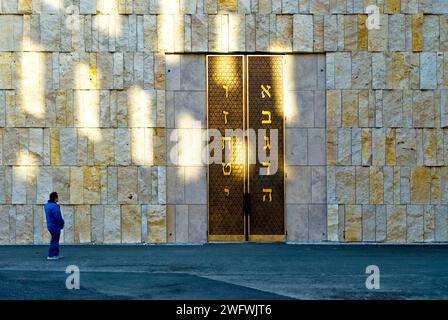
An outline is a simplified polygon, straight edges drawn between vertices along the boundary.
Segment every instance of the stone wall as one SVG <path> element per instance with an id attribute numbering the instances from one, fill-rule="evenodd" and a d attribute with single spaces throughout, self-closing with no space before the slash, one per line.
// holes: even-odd
<path id="1" fill-rule="evenodd" d="M 448 0 L 81 0 L 0 0 L 0 244 L 40 243 L 48 241 L 41 207 L 52 190 L 59 192 L 66 223 L 63 240 L 68 243 L 206 242 L 206 168 L 192 160 L 180 166 L 169 162 L 171 129 L 184 128 L 193 132 L 205 126 L 205 54 L 219 52 L 286 53 L 290 73 L 285 78 L 287 82 L 286 157 L 287 166 L 286 201 L 288 239 L 294 241 L 307 240 L 401 242 L 448 241 L 448 130 Z M 365 8 L 375 3 L 381 10 L 381 29 L 367 31 Z"/>

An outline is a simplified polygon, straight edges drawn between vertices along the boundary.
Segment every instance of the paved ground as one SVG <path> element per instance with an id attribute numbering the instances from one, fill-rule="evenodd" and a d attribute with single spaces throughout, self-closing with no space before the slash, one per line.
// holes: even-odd
<path id="1" fill-rule="evenodd" d="M 47 248 L 43 246 L 0 246 L 0 299 L 413 299 L 448 299 L 448 246 L 379 246 L 255 244 L 209 244 L 200 246 L 62 246 L 62 254 L 66 257 L 59 261 L 45 261 Z M 81 290 L 67 290 L 65 286 L 65 267 L 72 264 L 77 265 L 81 273 Z M 377 265 L 381 273 L 380 290 L 366 290 L 365 285 L 365 267 L 372 264 Z"/>

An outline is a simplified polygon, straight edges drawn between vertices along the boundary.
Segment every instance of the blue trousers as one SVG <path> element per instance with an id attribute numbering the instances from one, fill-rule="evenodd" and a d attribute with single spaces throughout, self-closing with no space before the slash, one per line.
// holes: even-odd
<path id="1" fill-rule="evenodd" d="M 50 257 L 59 256 L 59 243 L 61 231 L 59 230 L 49 230 L 50 234 L 51 234 L 51 238 L 49 252 L 48 256 Z"/>

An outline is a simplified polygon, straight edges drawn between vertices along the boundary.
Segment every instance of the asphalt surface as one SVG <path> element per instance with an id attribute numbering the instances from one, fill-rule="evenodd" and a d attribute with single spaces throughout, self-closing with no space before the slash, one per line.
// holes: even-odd
<path id="1" fill-rule="evenodd" d="M 210 299 L 217 300 L 242 299 L 448 299 L 448 246 L 312 245 L 262 244 L 209 244 L 201 246 L 174 246 L 170 245 L 148 246 L 103 246 L 95 245 L 73 246 L 61 246 L 61 253 L 65 258 L 59 261 L 46 261 L 47 246 L 0 246 L 0 299 Z M 365 270 L 368 265 L 378 265 L 380 272 L 380 290 L 368 290 L 365 285 L 367 277 Z M 80 270 L 80 290 L 68 290 L 65 285 L 67 275 L 65 271 L 68 265 L 77 265 Z"/>

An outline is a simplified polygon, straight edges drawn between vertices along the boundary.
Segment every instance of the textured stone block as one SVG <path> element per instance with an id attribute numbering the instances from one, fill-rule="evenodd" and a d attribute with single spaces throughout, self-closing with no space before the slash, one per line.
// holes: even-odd
<path id="1" fill-rule="evenodd" d="M 342 127 L 358 127 L 358 92 L 353 90 L 342 91 Z"/>
<path id="2" fill-rule="evenodd" d="M 387 213 L 386 206 L 384 205 L 378 205 L 380 206 L 376 206 L 376 222 L 375 239 L 377 242 L 381 242 L 386 241 L 387 235 Z"/>
<path id="3" fill-rule="evenodd" d="M 187 243 L 189 234 L 188 231 L 189 221 L 189 217 L 188 205 L 176 205 L 175 208 L 175 233 L 176 231 L 175 237 L 176 243 Z"/>
<path id="4" fill-rule="evenodd" d="M 314 241 L 321 241 L 326 239 L 326 205 L 310 205 L 308 214 L 309 218 L 309 240 Z"/>
<path id="5" fill-rule="evenodd" d="M 313 15 L 307 15 L 295 14 L 293 20 L 294 18 L 293 25 L 293 50 L 299 52 L 313 52 Z"/>
<path id="6" fill-rule="evenodd" d="M 351 67 L 352 63 L 351 58 L 351 53 L 335 53 L 335 67 L 334 71 L 335 79 L 335 89 L 350 89 L 352 85 L 351 78 L 352 80 L 352 71 Z"/>
<path id="7" fill-rule="evenodd" d="M 426 204 L 430 203 L 431 197 L 431 172 L 430 168 L 426 167 L 416 167 L 412 169 L 411 180 L 411 197 L 412 203 L 419 204 Z"/>
<path id="8" fill-rule="evenodd" d="M 311 202 L 311 170 L 309 167 L 295 166 L 288 166 L 286 169 L 287 174 L 286 181 L 286 203 L 291 204 L 306 204 Z"/>
<path id="9" fill-rule="evenodd" d="M 419 13 L 420 14 L 414 14 L 412 17 L 412 50 L 415 51 L 423 51 L 423 22 L 424 18 L 423 14 Z"/>
<path id="10" fill-rule="evenodd" d="M 312 179 L 311 183 L 312 187 L 312 203 L 322 203 L 322 204 L 326 202 L 327 195 L 326 182 L 326 172 L 325 167 L 312 167 L 312 175 L 311 179 Z"/>
<path id="11" fill-rule="evenodd" d="M 437 54 L 434 52 L 422 52 L 420 56 L 420 89 L 437 89 Z"/>
<path id="12" fill-rule="evenodd" d="M 406 242 L 406 206 L 402 205 L 388 205 L 387 208 L 387 242 Z"/>
<path id="13" fill-rule="evenodd" d="M 147 236 L 142 238 L 145 242 L 156 243 L 162 243 L 166 242 L 167 237 L 166 230 L 166 206 L 154 205 L 146 205 L 142 207 L 143 212 L 142 213 L 143 218 L 142 225 L 144 229 L 143 222 L 144 220 L 147 225 Z"/>
<path id="14" fill-rule="evenodd" d="M 188 238 L 189 242 L 194 243 L 203 243 L 207 242 L 207 205 L 188 205 L 188 233 L 189 231 Z"/>
<path id="15" fill-rule="evenodd" d="M 324 165 L 326 162 L 326 146 L 325 129 L 313 128 L 315 129 L 308 129 L 308 165 Z"/>
<path id="16" fill-rule="evenodd" d="M 308 162 L 308 149 L 307 145 L 308 137 L 308 129 L 290 128 L 286 130 L 286 135 L 285 139 L 286 147 L 286 165 L 306 165 Z"/>
<path id="17" fill-rule="evenodd" d="M 355 191 L 355 167 L 336 167 L 336 192 L 337 200 L 339 204 L 356 204 Z"/>
<path id="18" fill-rule="evenodd" d="M 91 242 L 91 214 L 89 205 L 75 205 L 74 228 L 74 243 L 86 243 Z"/>
<path id="19" fill-rule="evenodd" d="M 33 218 L 33 211 L 31 205 L 17 205 L 16 208 L 15 224 L 16 244 L 33 244 L 33 231 L 34 227 Z"/>
<path id="20" fill-rule="evenodd" d="M 369 204 L 370 202 L 370 171 L 369 167 L 356 167 L 356 203 L 361 204 Z"/>
<path id="21" fill-rule="evenodd" d="M 105 205 L 104 208 L 104 243 L 121 243 L 121 225 L 120 210 L 120 206 L 116 205 Z"/>
<path id="22" fill-rule="evenodd" d="M 389 51 L 405 51 L 406 47 L 406 32 L 405 15 L 399 14 L 389 15 Z"/>
<path id="23" fill-rule="evenodd" d="M 352 159 L 351 148 L 352 144 L 351 139 L 351 132 L 352 132 L 350 128 L 339 128 L 337 132 L 337 163 L 340 165 L 351 165 L 351 157 Z"/>
<path id="24" fill-rule="evenodd" d="M 375 232 L 376 228 L 375 213 L 375 206 L 368 205 L 364 205 L 363 207 L 362 205 L 362 240 L 365 241 L 369 242 L 371 241 L 375 241 Z"/>
<path id="25" fill-rule="evenodd" d="M 140 206 L 134 205 L 121 205 L 121 229 L 122 233 L 121 235 L 122 239 L 122 243 L 140 243 L 142 239 L 141 236 L 141 217 Z"/>
<path id="26" fill-rule="evenodd" d="M 84 198 L 84 204 L 97 204 L 101 203 L 101 167 L 84 167 L 84 190 L 83 194 Z"/>
<path id="27" fill-rule="evenodd" d="M 440 242 L 443 241 L 447 241 L 448 239 L 448 206 L 446 205 L 439 205 L 441 206 L 436 206 L 435 221 L 435 240 Z"/>
<path id="28" fill-rule="evenodd" d="M 345 205 L 345 241 L 362 241 L 362 207 L 359 205 Z"/>
<path id="29" fill-rule="evenodd" d="M 370 170 L 370 203 L 373 204 L 383 204 L 384 200 L 384 192 L 383 177 L 384 179 L 383 172 L 381 168 L 382 167 L 371 167 Z"/>
<path id="30" fill-rule="evenodd" d="M 327 240 L 330 241 L 338 241 L 339 237 L 338 236 L 339 223 L 338 216 L 338 205 L 328 205 L 327 208 Z M 288 234 L 289 236 L 289 232 L 288 230 Z"/>
<path id="31" fill-rule="evenodd" d="M 92 239 L 91 239 L 93 243 L 103 243 L 104 241 L 104 206 L 100 205 L 95 205 L 91 206 L 91 229 L 92 227 L 91 233 Z"/>
<path id="32" fill-rule="evenodd" d="M 309 222 L 308 219 L 308 205 L 296 205 L 288 204 L 286 207 L 286 212 L 288 223 L 287 225 L 288 241 L 307 241 L 308 239 Z"/>
<path id="33" fill-rule="evenodd" d="M 411 205 L 407 207 L 407 215 L 406 219 L 407 227 L 407 242 L 422 242 L 424 239 L 424 210 L 423 206 Z"/>
<path id="34" fill-rule="evenodd" d="M 121 204 L 136 204 L 138 201 L 138 174 L 137 167 L 118 167 L 118 202 Z"/>

